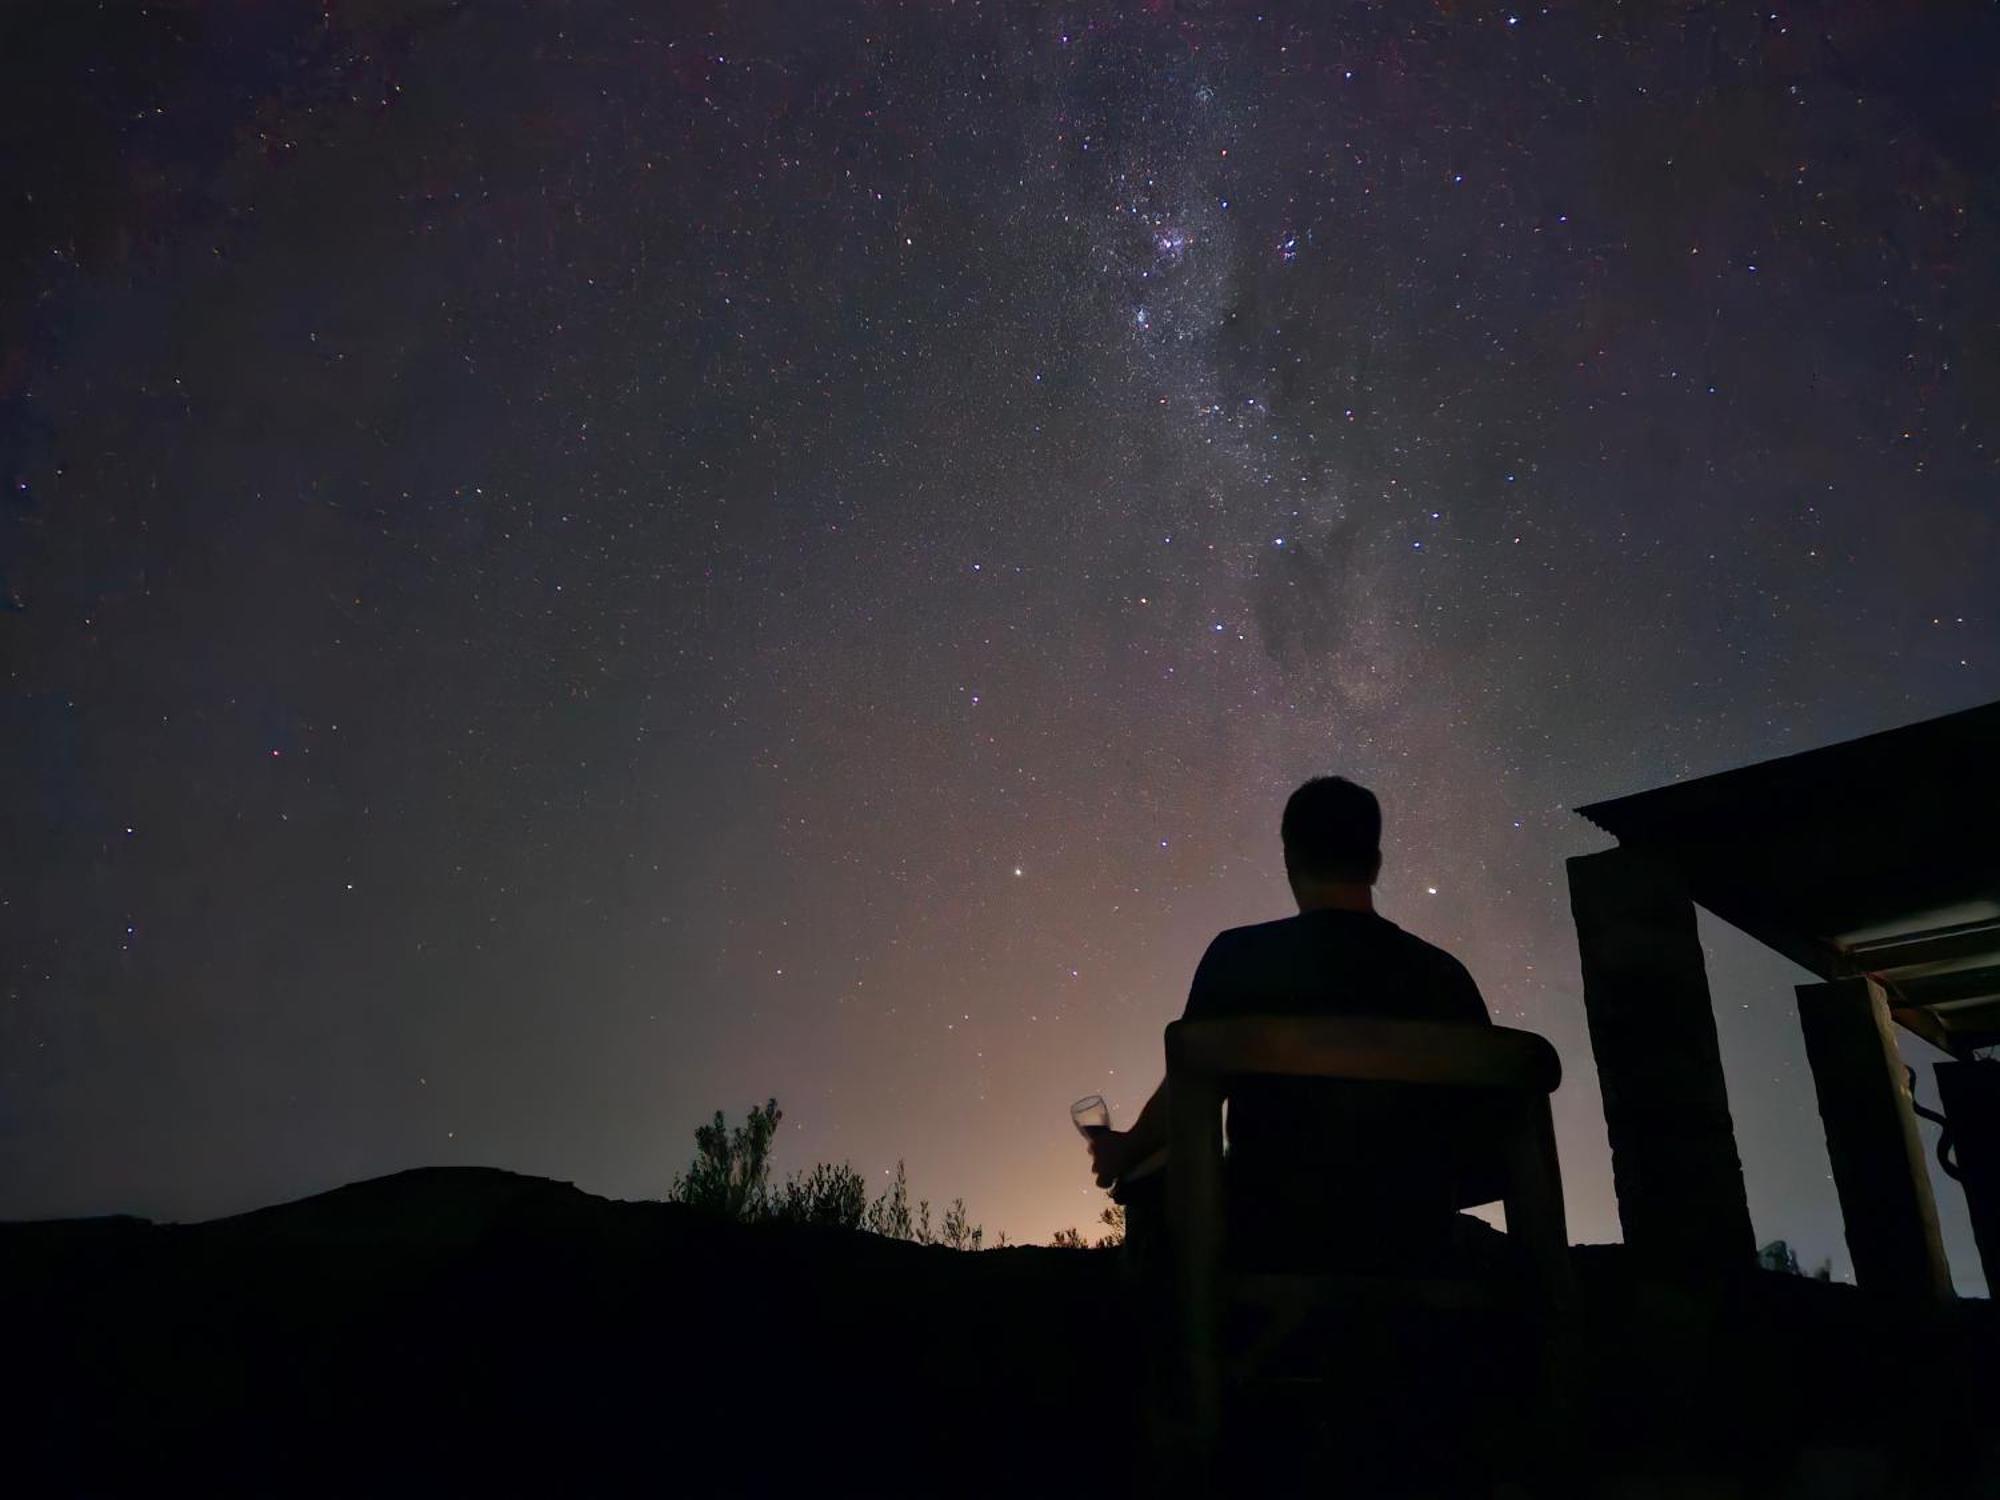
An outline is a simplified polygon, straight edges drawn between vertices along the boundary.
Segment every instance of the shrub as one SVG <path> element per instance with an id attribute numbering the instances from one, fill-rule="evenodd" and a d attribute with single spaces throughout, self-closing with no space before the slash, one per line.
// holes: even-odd
<path id="1" fill-rule="evenodd" d="M 983 1239 L 983 1227 L 968 1222 L 963 1199 L 955 1199 L 944 1217 L 939 1242 L 954 1250 L 973 1251 L 980 1249 Z"/>
<path id="2" fill-rule="evenodd" d="M 768 1207 L 769 1148 L 782 1114 L 773 1098 L 762 1107 L 752 1106 L 745 1124 L 731 1131 L 721 1110 L 716 1112 L 711 1123 L 696 1128 L 696 1155 L 686 1172 L 674 1179 L 669 1198 L 731 1220 L 747 1220 L 763 1217 Z"/>
<path id="3" fill-rule="evenodd" d="M 848 1164 L 830 1165 L 821 1163 L 802 1178 L 795 1173 L 771 1201 L 769 1215 L 775 1221 L 854 1230 L 862 1226 L 870 1207 L 864 1178 Z"/>
<path id="4" fill-rule="evenodd" d="M 1093 1243 L 1073 1226 L 1057 1231 L 1052 1238 L 1051 1247 L 1059 1249 L 1111 1249 L 1122 1245 L 1126 1230 L 1124 1205 L 1114 1204 L 1104 1208 L 1099 1217 L 1099 1223 L 1108 1230 Z"/>
<path id="5" fill-rule="evenodd" d="M 865 1179 L 849 1163 L 819 1164 L 803 1175 L 795 1173 L 775 1192 L 769 1187 L 770 1149 L 781 1114 L 774 1098 L 761 1107 L 753 1106 L 744 1125 L 731 1129 L 722 1111 L 695 1131 L 696 1155 L 686 1171 L 673 1178 L 668 1199 L 737 1222 L 768 1221 L 867 1231 L 888 1238 L 961 1250 L 979 1250 L 985 1241 L 983 1227 L 970 1222 L 962 1199 L 955 1199 L 934 1232 L 929 1201 L 921 1199 L 914 1215 L 910 1209 L 905 1164 L 899 1159 L 893 1182 L 877 1199 L 869 1200 Z"/>
<path id="6" fill-rule="evenodd" d="M 863 1220 L 863 1229 L 887 1238 L 909 1240 L 914 1238 L 914 1223 L 908 1202 L 905 1165 L 899 1158 L 893 1183 L 882 1195 L 869 1205 Z"/>

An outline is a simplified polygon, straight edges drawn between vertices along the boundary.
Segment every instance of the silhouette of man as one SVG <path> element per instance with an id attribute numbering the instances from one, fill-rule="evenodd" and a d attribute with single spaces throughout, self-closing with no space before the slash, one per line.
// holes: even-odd
<path id="1" fill-rule="evenodd" d="M 1412 1251 L 1448 1241 L 1458 1208 L 1495 1196 L 1480 1186 L 1488 1171 L 1464 1145 L 1467 1122 L 1436 1112 L 1414 1113 L 1407 1092 L 1308 1079 L 1252 1077 L 1228 1087 L 1226 1190 L 1229 1254 L 1239 1262 L 1334 1261 L 1355 1266 L 1383 1257 L 1407 1264 Z M 1380 807 L 1373 793 L 1343 778 L 1322 776 L 1300 785 L 1287 802 L 1281 824 L 1284 863 L 1299 915 L 1219 933 L 1197 966 L 1184 1014 L 1190 1021 L 1245 1015 L 1351 1017 L 1490 1024 L 1484 1000 L 1461 962 L 1375 913 L 1371 894 L 1380 868 Z M 1097 1131 L 1088 1144 L 1097 1182 L 1126 1206 L 1128 1243 L 1141 1255 L 1155 1252 L 1163 1227 L 1168 1087 L 1163 1081 L 1128 1132 Z"/>

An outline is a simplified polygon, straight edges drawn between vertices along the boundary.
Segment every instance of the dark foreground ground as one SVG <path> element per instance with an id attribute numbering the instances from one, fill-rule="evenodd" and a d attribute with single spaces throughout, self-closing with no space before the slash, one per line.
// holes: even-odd
<path id="1" fill-rule="evenodd" d="M 117 1219 L 0 1226 L 0 1318 L 8 1439 L 0 1479 L 14 1492 L 550 1492 L 1125 1495 L 1139 1466 L 1141 1424 L 1133 1401 L 1155 1308 L 1112 1253 L 1020 1248 L 966 1255 L 833 1231 L 718 1225 L 673 1205 L 601 1201 L 566 1185 L 477 1168 L 405 1173 L 229 1220 L 180 1227 Z M 1576 1251 L 1588 1305 L 1580 1442 L 1591 1493 L 1609 1496 L 2000 1496 L 2000 1331 L 1989 1303 L 1966 1303 L 1927 1328 L 1875 1306 L 1850 1288 L 1757 1272 L 1718 1309 L 1634 1279 L 1615 1247 Z M 1488 1494 L 1521 1469 L 1533 1382 L 1524 1331 L 1504 1324 L 1424 1323 L 1386 1314 L 1325 1329 L 1316 1347 L 1345 1352 L 1343 1382 L 1279 1389 L 1236 1417 L 1235 1430 L 1260 1458 L 1251 1492 Z"/>

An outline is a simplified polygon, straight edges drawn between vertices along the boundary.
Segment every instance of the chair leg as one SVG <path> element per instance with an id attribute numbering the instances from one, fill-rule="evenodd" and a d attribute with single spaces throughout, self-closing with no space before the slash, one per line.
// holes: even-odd
<path id="1" fill-rule="evenodd" d="M 1220 1443 L 1222 1420 L 1221 1323 L 1221 1268 L 1223 1225 L 1221 1091 L 1213 1079 L 1175 1074 L 1170 1063 L 1168 1201 L 1175 1265 L 1176 1295 L 1180 1305 L 1182 1388 L 1186 1426 L 1179 1439 L 1189 1458 L 1188 1473 L 1205 1473 Z"/>
<path id="2" fill-rule="evenodd" d="M 1551 1307 L 1568 1307 L 1574 1303 L 1574 1276 L 1570 1258 L 1553 1126 L 1547 1099 L 1539 1099 L 1531 1108 L 1527 1117 L 1509 1136 L 1507 1154 L 1508 1190 L 1505 1202 L 1509 1237 L 1516 1240 L 1528 1262 L 1540 1294 Z"/>
<path id="3" fill-rule="evenodd" d="M 1537 1100 L 1509 1140 L 1506 1212 L 1509 1238 L 1517 1238 L 1532 1282 L 1541 1329 L 1540 1370 L 1544 1415 L 1538 1466 L 1552 1493 L 1570 1493 L 1580 1472 L 1582 1414 L 1579 1389 L 1581 1354 L 1577 1291 L 1569 1249 L 1551 1113 L 1546 1098 Z"/>
<path id="4" fill-rule="evenodd" d="M 1284 1345 L 1303 1325 L 1307 1309 L 1298 1303 L 1284 1306 L 1266 1309 L 1267 1315 L 1246 1348 L 1223 1364 L 1225 1379 L 1239 1381 L 1248 1378 L 1265 1365 L 1270 1356 Z"/>

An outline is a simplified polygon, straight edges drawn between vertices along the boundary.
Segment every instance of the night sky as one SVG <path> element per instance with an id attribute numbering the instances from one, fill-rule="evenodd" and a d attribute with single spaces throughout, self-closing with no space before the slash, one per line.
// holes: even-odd
<path id="1" fill-rule="evenodd" d="M 1129 1124 L 1212 933 L 1287 912 L 1276 823 L 1294 783 L 1333 770 L 1376 788 L 1388 819 L 1381 909 L 1466 960 L 1498 1020 L 1545 1032 L 1566 1060 L 1557 1113 L 1575 1238 L 1617 1236 L 1561 859 L 1608 843 L 1567 808 L 2000 698 L 2000 543 L 1992 414 L 2000 408 L 1999 21 L 1991 7 L 1748 6 L 640 4 L 12 4 L 0 19 L 0 569 L 0 1218 L 102 1212 L 205 1218 L 424 1163 L 491 1163 L 626 1198 L 662 1195 L 705 1115 L 779 1097 L 782 1170 L 844 1157 L 1025 1241 L 1098 1213 L 1067 1104 L 1100 1090 Z M 1710 922 L 1711 976 L 1758 1236 L 1848 1266 L 1784 961 Z M 1957 1187 L 1939 1186 L 1960 1290 L 1981 1290 Z"/>

